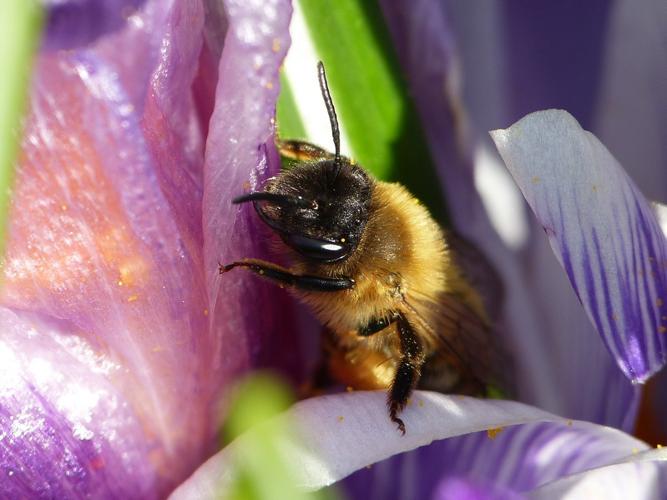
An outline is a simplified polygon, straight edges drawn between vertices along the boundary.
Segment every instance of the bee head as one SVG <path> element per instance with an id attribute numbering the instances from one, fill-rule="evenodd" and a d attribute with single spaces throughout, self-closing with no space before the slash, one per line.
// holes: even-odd
<path id="1" fill-rule="evenodd" d="M 286 244 L 308 259 L 328 263 L 344 260 L 354 251 L 358 244 L 367 220 L 371 196 L 372 183 L 365 171 L 341 156 L 339 126 L 329 90 L 323 64 L 318 62 L 318 75 L 323 98 L 329 116 L 335 150 L 333 157 L 328 157 L 300 164 L 270 180 L 265 191 L 252 193 L 238 197 L 232 202 L 237 203 L 253 201 L 257 212 L 265 223 L 278 233 Z"/>
<path id="2" fill-rule="evenodd" d="M 235 199 L 235 203 L 253 201 L 257 212 L 265 223 L 279 235 L 286 244 L 308 259 L 326 263 L 344 260 L 356 249 L 368 219 L 372 186 L 369 178 L 364 170 L 347 162 L 338 172 L 335 160 L 331 159 L 308 163 L 302 163 L 270 180 L 265 191 L 247 194 Z"/>

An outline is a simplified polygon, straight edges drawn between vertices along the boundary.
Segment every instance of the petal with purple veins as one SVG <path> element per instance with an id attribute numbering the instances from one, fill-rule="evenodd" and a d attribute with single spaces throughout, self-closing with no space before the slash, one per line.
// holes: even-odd
<path id="1" fill-rule="evenodd" d="M 454 38 L 450 24 L 461 23 L 463 6 L 421 0 L 413 1 L 383 2 L 383 11 L 396 45 L 402 67 L 421 115 L 432 153 L 438 165 L 454 226 L 480 248 L 490 259 L 502 277 L 505 287 L 505 301 L 502 318 L 498 326 L 503 339 L 515 355 L 519 396 L 522 400 L 557 413 L 631 430 L 636 409 L 637 391 L 622 374 L 593 333 L 593 327 L 583 311 L 535 224 L 527 228 L 521 250 L 510 248 L 499 237 L 490 223 L 475 186 L 483 175 L 482 167 L 507 175 L 502 162 L 490 153 L 475 156 L 495 165 L 484 165 L 472 157 L 471 150 L 475 147 L 485 151 L 470 126 L 497 122 L 503 116 L 503 78 L 492 78 L 485 72 L 482 78 L 469 78 L 471 71 L 481 68 L 492 70 L 496 61 L 495 55 L 480 65 L 480 57 L 471 56 L 470 50 L 482 49 L 489 38 L 494 49 L 500 46 L 498 19 L 494 18 L 494 8 L 477 9 L 467 21 L 476 23 L 483 18 L 485 36 L 480 39 L 473 30 L 464 27 Z M 517 225 L 529 220 L 522 199 L 517 200 L 518 210 L 508 213 L 506 203 L 497 213 L 520 215 L 522 220 L 511 219 L 510 224 Z M 463 34 L 475 33 L 475 45 L 471 48 Z M 491 189 L 498 191 L 498 182 L 491 178 Z M 461 88 L 462 77 L 467 77 L 466 88 Z M 472 91 L 475 99 L 463 100 Z M 461 76 L 461 67 L 469 72 Z M 581 380 L 587 380 L 586 387 L 582 387 Z M 575 342 L 578 350 L 571 349 Z"/>
<path id="2" fill-rule="evenodd" d="M 427 498 L 445 477 L 462 477 L 480 484 L 490 484 L 508 490 L 525 491 L 567 474 L 606 464 L 647 448 L 645 444 L 615 429 L 578 421 L 569 421 L 533 407 L 509 401 L 492 401 L 417 391 L 403 415 L 408 430 L 403 437 L 386 416 L 385 395 L 381 392 L 356 392 L 316 398 L 298 403 L 282 416 L 289 428 L 295 430 L 296 437 L 282 443 L 284 451 L 298 471 L 297 484 L 308 490 L 318 489 L 331 484 L 357 471 L 344 485 L 359 498 Z M 243 436 L 206 463 L 174 492 L 171 499 L 211 498 L 220 493 L 234 476 L 235 448 L 243 446 Z M 400 454 L 419 447 L 425 447 L 408 454 Z M 391 462 L 376 463 L 392 456 Z"/>
<path id="3" fill-rule="evenodd" d="M 552 499 L 585 500 L 593 498 L 603 498 L 611 500 L 623 500 L 633 498 L 665 498 L 667 494 L 667 452 L 663 449 L 656 449 L 634 454 L 621 461 L 556 480 L 530 492 L 529 498 L 540 499 Z"/>
<path id="4" fill-rule="evenodd" d="M 553 110 L 531 114 L 506 130 L 491 132 L 504 160 L 549 238 L 550 244 L 591 320 L 624 373 L 633 381 L 642 382 L 662 367 L 665 361 L 667 322 L 663 306 L 667 283 L 667 244 L 652 208 L 610 153 L 592 134 L 585 132 L 569 114 L 563 111 Z"/>

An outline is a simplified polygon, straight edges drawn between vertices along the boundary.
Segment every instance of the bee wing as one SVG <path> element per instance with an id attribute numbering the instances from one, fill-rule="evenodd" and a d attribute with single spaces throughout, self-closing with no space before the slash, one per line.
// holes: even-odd
<path id="1" fill-rule="evenodd" d="M 438 301 L 429 303 L 429 309 L 436 308 L 437 321 L 425 319 L 406 299 L 405 304 L 417 322 L 428 334 L 430 339 L 436 345 L 435 354 L 428 360 L 424 375 L 424 385 L 435 389 L 450 392 L 473 393 L 483 393 L 490 386 L 500 389 L 505 393 L 511 393 L 511 361 L 498 341 L 497 333 L 489 324 L 455 296 L 451 294 L 444 294 Z"/>

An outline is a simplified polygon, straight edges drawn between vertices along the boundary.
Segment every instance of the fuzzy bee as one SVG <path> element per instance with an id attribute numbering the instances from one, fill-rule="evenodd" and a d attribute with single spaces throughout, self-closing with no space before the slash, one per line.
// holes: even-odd
<path id="1" fill-rule="evenodd" d="M 245 259 L 220 266 L 220 275 L 238 267 L 249 270 L 292 290 L 297 297 L 310 306 L 329 333 L 326 345 L 326 362 L 329 373 L 337 380 L 357 389 L 388 389 L 388 415 L 404 434 L 405 426 L 399 415 L 415 387 L 468 394 L 482 394 L 504 361 L 492 335 L 490 308 L 475 286 L 476 276 L 489 277 L 493 272 L 476 250 L 454 235 L 444 233 L 423 205 L 400 184 L 377 181 L 359 165 L 341 156 L 338 122 L 328 87 L 324 67 L 320 61 L 318 71 L 321 90 L 329 116 L 335 150 L 333 154 L 309 143 L 298 141 L 278 141 L 277 146 L 282 156 L 296 162 L 293 167 L 268 180 L 262 190 L 237 197 L 232 203 L 252 202 L 259 218 L 284 241 L 291 264 L 289 269 L 257 259 Z M 471 259 L 474 263 L 468 273 L 463 270 Z"/>

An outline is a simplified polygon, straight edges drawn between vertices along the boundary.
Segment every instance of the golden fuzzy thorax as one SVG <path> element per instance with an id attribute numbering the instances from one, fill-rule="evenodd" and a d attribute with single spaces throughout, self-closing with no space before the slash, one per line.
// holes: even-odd
<path id="1" fill-rule="evenodd" d="M 326 276 L 346 276 L 355 280 L 355 288 L 332 295 L 326 292 L 296 292 L 301 299 L 310 306 L 321 322 L 333 332 L 336 344 L 330 360 L 330 367 L 335 377 L 358 389 L 385 388 L 391 384 L 400 354 L 399 341 L 395 324 L 370 337 L 360 337 L 356 330 L 374 319 L 386 317 L 395 312 L 403 313 L 415 330 L 423 346 L 426 358 L 443 348 L 437 336 L 448 335 L 447 326 L 443 322 L 441 305 L 444 294 L 452 295 L 480 318 L 486 319 L 482 302 L 477 294 L 463 279 L 447 247 L 443 232 L 424 206 L 400 184 L 373 181 L 370 215 L 358 246 L 352 255 L 343 262 L 330 264 L 317 264 L 298 261 L 292 268 L 295 272 Z M 456 359 L 450 359 L 450 365 L 456 364 Z"/>

